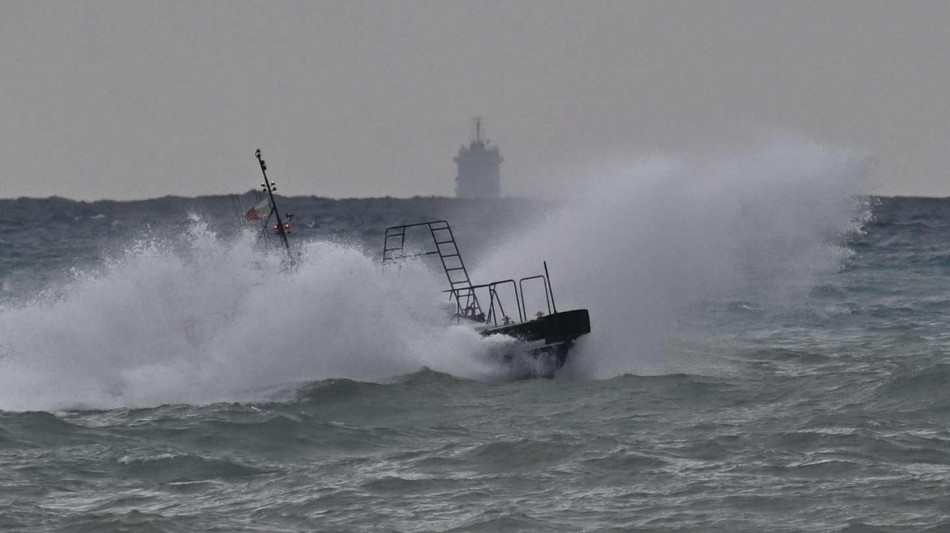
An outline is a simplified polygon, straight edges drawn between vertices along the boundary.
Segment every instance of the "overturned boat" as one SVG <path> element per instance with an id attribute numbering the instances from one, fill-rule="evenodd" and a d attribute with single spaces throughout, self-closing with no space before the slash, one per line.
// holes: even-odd
<path id="1" fill-rule="evenodd" d="M 547 265 L 544 261 L 544 273 L 517 279 L 507 279 L 474 285 L 470 279 L 449 224 L 445 219 L 388 227 L 384 233 L 383 265 L 414 257 L 438 256 L 450 287 L 445 291 L 454 305 L 453 320 L 470 323 L 482 336 L 503 335 L 519 340 L 518 349 L 502 354 L 503 361 L 525 377 L 552 377 L 564 364 L 570 349 L 579 337 L 590 332 L 589 312 L 585 309 L 562 311 L 557 310 Z M 525 286 L 530 287 L 542 286 L 546 313 L 543 309 L 529 318 L 525 300 Z M 429 232 L 431 243 L 423 237 L 421 249 L 407 249 L 406 235 L 414 231 Z M 507 303 L 510 314 L 505 309 L 503 301 Z M 524 364 L 526 357 L 529 364 Z"/>
<path id="2" fill-rule="evenodd" d="M 437 256 L 448 281 L 447 293 L 454 308 L 452 315 L 453 320 L 470 324 L 483 336 L 504 335 L 518 342 L 500 354 L 502 361 L 521 377 L 552 377 L 565 363 L 569 351 L 579 337 L 590 332 L 589 314 L 586 309 L 562 311 L 557 310 L 547 265 L 544 261 L 544 273 L 521 278 L 500 280 L 482 284 L 472 284 L 449 224 L 445 219 L 390 227 L 385 230 L 382 264 L 387 265 L 412 257 Z M 288 238 L 293 215 L 287 213 L 282 217 L 273 194 L 277 185 L 267 177 L 267 167 L 259 149 L 255 154 L 261 168 L 263 197 L 243 215 L 244 220 L 262 222 L 260 238 L 265 239 L 272 233 L 277 234 L 286 255 L 284 265 L 292 270 L 296 262 Z M 534 288 L 533 304 L 543 303 L 543 309 L 530 317 L 526 304 L 526 288 Z M 420 232 L 422 246 L 407 246 L 407 233 Z M 536 297 L 539 283 L 543 291 L 543 300 Z"/>

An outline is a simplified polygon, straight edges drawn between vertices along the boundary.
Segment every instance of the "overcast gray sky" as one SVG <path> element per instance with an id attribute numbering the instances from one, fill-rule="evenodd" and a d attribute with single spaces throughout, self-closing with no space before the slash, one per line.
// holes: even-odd
<path id="1" fill-rule="evenodd" d="M 0 197 L 56 195 L 89 200 L 226 193 L 254 188 L 259 180 L 253 150 L 261 147 L 282 193 L 340 197 L 454 194 L 454 154 L 469 137 L 469 118 L 484 116 L 489 138 L 501 147 L 503 187 L 508 194 L 525 195 L 552 179 L 584 179 L 584 170 L 603 159 L 699 151 L 721 144 L 739 146 L 773 134 L 795 134 L 825 144 L 869 151 L 875 159 L 872 193 L 950 196 L 950 2 L 728 2 L 436 1 L 243 2 L 33 1 L 3 2 L 0 20 Z"/>

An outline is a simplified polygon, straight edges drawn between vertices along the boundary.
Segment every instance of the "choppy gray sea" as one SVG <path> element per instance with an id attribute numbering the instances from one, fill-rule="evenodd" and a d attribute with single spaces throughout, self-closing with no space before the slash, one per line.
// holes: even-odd
<path id="1" fill-rule="evenodd" d="M 601 199 L 601 211 L 528 201 L 464 202 L 440 199 L 337 201 L 289 198 L 301 266 L 287 273 L 253 231 L 215 221 L 234 220 L 230 197 L 85 204 L 56 199 L 1 201 L 0 258 L 0 530 L 24 531 L 950 531 L 950 199 L 856 198 L 846 188 L 829 192 L 809 185 L 745 198 L 673 195 L 668 205 L 651 198 L 617 204 Z M 558 306 L 589 308 L 593 327 L 556 379 L 513 380 L 491 366 L 491 343 L 441 318 L 440 278 L 421 267 L 394 273 L 379 269 L 379 237 L 388 223 L 451 217 L 475 278 L 550 262 Z"/>

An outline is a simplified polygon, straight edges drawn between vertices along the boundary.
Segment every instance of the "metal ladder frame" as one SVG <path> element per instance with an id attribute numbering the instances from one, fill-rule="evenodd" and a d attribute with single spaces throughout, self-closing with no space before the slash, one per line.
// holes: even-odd
<path id="1" fill-rule="evenodd" d="M 386 264 L 409 258 L 432 255 L 438 255 L 449 284 L 450 300 L 453 296 L 456 301 L 456 317 L 484 320 L 484 315 L 466 269 L 449 223 L 445 220 L 432 221 L 388 227 L 385 232 L 382 264 Z M 424 226 L 429 229 L 435 249 L 411 254 L 405 254 L 405 237 L 407 229 Z M 451 266 L 451 258 L 457 258 L 458 266 Z M 446 232 L 447 236 L 443 234 L 441 240 L 437 232 Z M 452 279 L 455 272 L 456 278 Z"/>

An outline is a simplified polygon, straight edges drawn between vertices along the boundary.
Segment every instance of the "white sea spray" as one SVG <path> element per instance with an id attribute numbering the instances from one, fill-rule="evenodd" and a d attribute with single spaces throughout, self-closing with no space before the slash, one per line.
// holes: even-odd
<path id="1" fill-rule="evenodd" d="M 866 220 L 868 209 L 863 198 L 868 161 L 862 154 L 821 146 L 805 141 L 783 139 L 744 151 L 720 152 L 700 157 L 657 157 L 641 159 L 618 159 L 576 177 L 575 188 L 561 191 L 568 199 L 562 208 L 537 224 L 534 230 L 512 236 L 474 271 L 478 279 L 502 279 L 538 273 L 547 259 L 559 309 L 582 307 L 590 309 L 592 332 L 572 359 L 600 378 L 627 372 L 664 372 L 674 370 L 666 348 L 685 312 L 711 299 L 786 302 L 800 301 L 821 278 L 838 270 L 851 254 L 844 242 Z"/>

